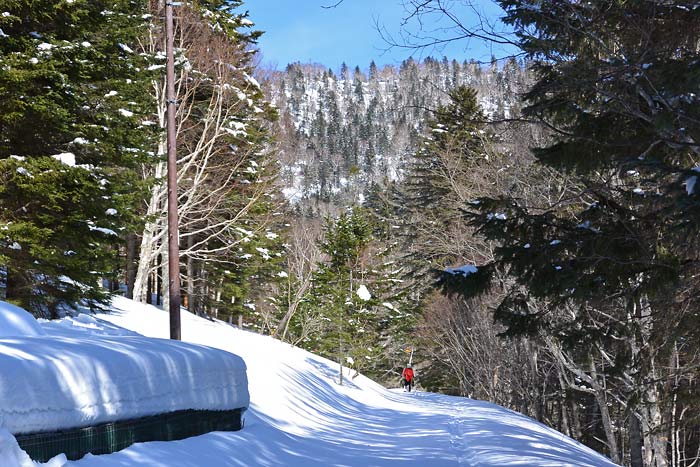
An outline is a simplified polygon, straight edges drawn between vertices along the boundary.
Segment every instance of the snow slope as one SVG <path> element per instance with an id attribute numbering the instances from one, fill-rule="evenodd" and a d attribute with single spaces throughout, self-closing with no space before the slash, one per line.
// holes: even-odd
<path id="1" fill-rule="evenodd" d="M 554 466 L 613 466 L 609 460 L 567 437 L 528 418 L 489 403 L 428 393 L 405 393 L 384 388 L 361 375 L 353 379 L 347 378 L 343 387 L 336 384 L 337 364 L 271 338 L 239 330 L 222 322 L 209 321 L 183 312 L 182 321 L 183 340 L 226 350 L 242 357 L 247 364 L 251 407 L 246 413 L 244 429 L 238 432 L 219 432 L 179 441 L 143 443 L 111 455 L 93 456 L 70 462 L 56 458 L 51 467 L 122 467 L 138 465 L 156 467 L 346 466 L 381 467 L 404 465 L 408 461 L 419 467 Z M 158 309 L 119 298 L 114 300 L 114 311 L 91 320 L 70 320 L 42 324 L 49 334 L 107 336 L 128 334 L 127 329 L 151 337 L 167 337 L 169 330 L 168 314 Z"/>

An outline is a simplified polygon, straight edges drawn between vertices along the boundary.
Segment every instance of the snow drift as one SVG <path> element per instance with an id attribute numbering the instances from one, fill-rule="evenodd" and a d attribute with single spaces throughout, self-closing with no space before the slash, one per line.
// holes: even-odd
<path id="1" fill-rule="evenodd" d="M 0 426 L 14 434 L 20 434 L 90 426 L 110 421 L 124 420 L 187 409 L 226 410 L 248 407 L 249 401 L 246 367 L 241 358 L 226 351 L 182 342 L 138 336 L 91 336 L 86 333 L 73 337 L 53 335 L 42 330 L 31 315 L 12 310 L 15 337 L 0 337 Z M 24 323 L 28 315 L 41 332 Z M 10 308 L 4 303 L 1 316 Z M 29 330 L 25 336 L 16 335 L 23 330 Z"/>
<path id="2" fill-rule="evenodd" d="M 0 301 L 0 338 L 15 336 L 39 336 L 46 335 L 46 333 L 30 313 L 19 307 L 6 302 Z"/>

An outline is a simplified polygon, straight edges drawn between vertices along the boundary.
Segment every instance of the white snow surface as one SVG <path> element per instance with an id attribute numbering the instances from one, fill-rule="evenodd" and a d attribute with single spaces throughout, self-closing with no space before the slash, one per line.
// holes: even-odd
<path id="1" fill-rule="evenodd" d="M 247 364 L 251 399 L 243 430 L 235 432 L 216 432 L 179 441 L 140 443 L 114 454 L 97 456 L 89 455 L 75 462 L 55 457 L 50 467 L 115 467 L 138 466 L 163 467 L 344 466 L 381 467 L 413 465 L 424 467 L 568 466 L 589 467 L 614 466 L 611 461 L 565 436 L 529 418 L 490 403 L 423 392 L 405 393 L 399 390 L 388 390 L 365 377 L 347 369 L 342 387 L 338 382 L 338 364 L 274 339 L 238 329 L 223 322 L 203 319 L 182 311 L 182 337 L 184 341 L 223 349 L 241 356 Z M 42 324 L 56 338 L 71 336 L 82 336 L 88 340 L 131 341 L 133 332 L 156 338 L 167 338 L 169 330 L 168 312 L 117 297 L 113 303 L 113 312 L 92 318 L 71 319 Z M 20 458 L 17 449 L 0 428 L 0 466 L 35 467 L 35 463 L 12 463 Z M 104 390 L 111 390 L 111 384 L 105 384 Z"/>
<path id="2" fill-rule="evenodd" d="M 29 337 L 46 335 L 46 333 L 33 316 L 22 308 L 0 300 L 0 338 L 13 337 Z"/>
<path id="3" fill-rule="evenodd" d="M 0 338 L 0 366 L 2 377 L 0 387 L 0 426 L 14 434 L 29 433 L 89 426 L 115 420 L 122 420 L 186 409 L 224 410 L 247 407 L 249 402 L 245 364 L 240 357 L 218 349 L 165 339 L 154 339 L 118 331 L 116 337 L 100 333 L 104 325 L 84 314 L 82 319 L 45 324 L 47 334 Z"/>
<path id="4" fill-rule="evenodd" d="M 76 164 L 75 154 L 68 152 L 64 153 L 62 153 L 51 156 L 64 164 L 65 164 L 69 166 L 75 166 Z"/>
<path id="5" fill-rule="evenodd" d="M 367 287 L 363 284 L 361 285 L 360 285 L 356 292 L 360 299 L 367 301 L 369 300 L 373 297 Z"/>
<path id="6" fill-rule="evenodd" d="M 37 465 L 30 458 L 27 453 L 21 450 L 14 437 L 10 432 L 4 429 L 0 428 L 0 465 L 7 467 L 33 467 Z M 60 467 L 65 464 L 66 460 L 65 456 L 56 456 L 48 464 L 38 464 L 48 467 Z"/>

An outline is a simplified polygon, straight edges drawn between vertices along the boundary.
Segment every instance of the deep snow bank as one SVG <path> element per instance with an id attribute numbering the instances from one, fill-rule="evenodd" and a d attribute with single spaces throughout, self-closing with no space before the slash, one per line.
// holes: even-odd
<path id="1" fill-rule="evenodd" d="M 27 454 L 19 446 L 16 440 L 11 433 L 4 429 L 0 428 L 0 466 L 5 467 L 62 467 L 66 464 L 67 460 L 64 455 L 60 455 L 56 456 L 47 463 L 39 464 L 33 462 Z"/>
<path id="2" fill-rule="evenodd" d="M 4 337 L 21 336 L 38 336 L 45 335 L 45 332 L 36 320 L 30 313 L 19 307 L 0 300 L 0 338 Z"/>
<path id="3" fill-rule="evenodd" d="M 337 384 L 338 364 L 272 338 L 240 330 L 221 322 L 208 320 L 182 312 L 183 340 L 226 350 L 241 356 L 246 361 L 251 399 L 244 429 L 236 432 L 218 432 L 167 443 L 138 443 L 120 452 L 65 462 L 57 457 L 51 467 L 247 467 L 256 466 L 277 467 L 402 467 L 408 464 L 425 467 L 615 467 L 611 461 L 573 440 L 531 419 L 486 402 L 421 392 L 408 394 L 395 390 L 387 390 L 361 375 L 353 378 L 355 371 L 346 372 L 343 386 Z M 76 339 L 105 337 L 126 341 L 137 332 L 152 337 L 167 337 L 169 330 L 168 312 L 119 297 L 114 300 L 111 313 L 41 323 L 48 335 Z M 9 438 L 7 459 L 26 461 Z M 0 467 L 36 467 L 32 464 L 5 464 L 0 440 Z"/>
<path id="4" fill-rule="evenodd" d="M 135 418 L 186 409 L 223 410 L 247 407 L 249 403 L 248 383 L 245 364 L 240 357 L 222 350 L 183 342 L 137 336 L 109 336 L 84 333 L 75 337 L 60 336 L 61 325 L 53 336 L 50 325 L 48 333 L 43 334 L 28 332 L 29 336 L 0 337 L 0 426 L 15 434 L 55 430 L 93 425 L 105 422 Z M 90 316 L 81 319 L 89 324 Z"/>

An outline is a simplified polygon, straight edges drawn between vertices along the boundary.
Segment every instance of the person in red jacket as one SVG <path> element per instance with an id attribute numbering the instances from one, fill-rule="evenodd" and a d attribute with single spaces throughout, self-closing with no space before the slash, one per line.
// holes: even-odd
<path id="1" fill-rule="evenodd" d="M 402 373 L 402 385 L 406 391 L 410 392 L 412 388 L 414 381 L 414 371 L 409 363 Z"/>

